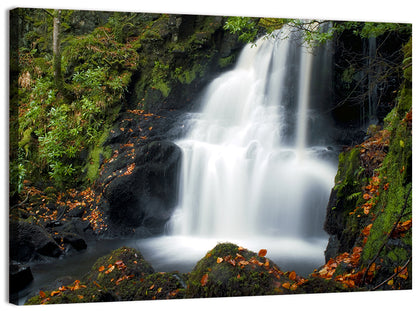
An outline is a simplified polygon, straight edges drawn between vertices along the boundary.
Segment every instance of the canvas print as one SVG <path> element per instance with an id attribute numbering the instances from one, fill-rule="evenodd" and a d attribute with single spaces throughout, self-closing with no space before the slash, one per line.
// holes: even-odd
<path id="1" fill-rule="evenodd" d="M 9 295 L 11 304 L 26 305 L 275 295 L 412 289 L 412 25 L 403 23 L 315 20 L 228 16 L 19 8 L 10 11 L 10 90 Z"/>

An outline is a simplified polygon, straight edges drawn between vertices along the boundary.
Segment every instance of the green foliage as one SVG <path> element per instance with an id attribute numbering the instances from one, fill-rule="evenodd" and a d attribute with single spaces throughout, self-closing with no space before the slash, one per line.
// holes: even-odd
<path id="1" fill-rule="evenodd" d="M 224 57 L 219 59 L 218 63 L 220 67 L 220 68 L 224 68 L 235 62 L 235 58 L 236 58 L 234 54 L 231 55 L 227 57 Z"/>
<path id="2" fill-rule="evenodd" d="M 89 34 L 78 36 L 65 34 L 63 42 L 62 61 L 65 84 L 63 93 L 57 91 L 54 84 L 51 62 L 52 56 L 49 49 L 42 47 L 41 51 L 37 48 L 22 47 L 19 52 L 19 136 L 19 145 L 25 150 L 23 166 L 27 177 L 35 179 L 40 178 L 46 181 L 50 180 L 59 188 L 72 187 L 82 182 L 85 155 L 81 157 L 82 150 L 88 150 L 94 160 L 94 169 L 87 170 L 87 182 L 92 182 L 91 176 L 96 176 L 99 155 L 96 151 L 101 150 L 102 138 L 106 128 L 118 116 L 114 113 L 121 104 L 133 71 L 137 68 L 138 54 L 130 45 L 117 42 L 116 37 L 109 28 L 98 27 Z M 42 36 L 38 27 L 34 27 L 33 34 L 26 34 L 25 39 L 39 40 Z M 38 18 L 47 16 L 37 11 L 30 16 L 36 24 Z M 64 22 L 70 18 L 70 12 L 63 11 L 62 18 Z M 19 170 L 13 170 L 13 180 L 19 181 Z M 40 25 L 48 25 L 49 17 L 45 20 L 39 21 Z M 63 25 L 64 32 L 70 29 L 64 25 Z"/>
<path id="3" fill-rule="evenodd" d="M 256 27 L 256 23 L 255 19 L 248 17 L 242 17 L 230 16 L 227 20 L 224 26 L 224 29 L 229 31 L 233 34 L 239 34 L 239 40 L 243 42 L 253 42 L 256 37 L 258 32 L 258 28 Z"/>
<path id="4" fill-rule="evenodd" d="M 157 60 L 154 63 L 153 71 L 152 72 L 152 76 L 151 87 L 157 89 L 161 91 L 164 97 L 168 96 L 171 90 L 168 79 L 169 75 L 169 65 L 164 63 Z"/>

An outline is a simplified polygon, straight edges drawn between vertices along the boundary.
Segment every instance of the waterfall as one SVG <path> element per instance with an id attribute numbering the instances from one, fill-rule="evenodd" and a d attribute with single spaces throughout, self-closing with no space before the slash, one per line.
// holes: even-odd
<path id="1" fill-rule="evenodd" d="M 326 146 L 315 143 L 320 140 L 328 144 L 327 138 L 331 123 L 320 113 L 322 106 L 322 92 L 330 92 L 326 87 L 330 77 L 327 66 L 323 66 L 322 53 L 312 54 L 302 42 L 301 35 L 286 27 L 274 34 L 274 38 L 261 38 L 253 45 L 249 44 L 243 49 L 234 69 L 219 76 L 207 88 L 203 99 L 201 112 L 192 114 L 190 131 L 186 137 L 176 142 L 182 150 L 183 155 L 180 176 L 180 189 L 178 205 L 168 225 L 170 234 L 160 247 L 165 253 L 167 248 L 176 248 L 176 255 L 169 254 L 169 258 L 176 256 L 182 263 L 207 240 L 214 244 L 219 241 L 228 241 L 254 248 L 268 248 L 270 256 L 283 267 L 292 268 L 297 264 L 300 270 L 319 266 L 324 263 L 324 250 L 327 243 L 327 236 L 323 229 L 326 207 L 336 171 L 336 165 L 327 159 L 331 152 Z"/>

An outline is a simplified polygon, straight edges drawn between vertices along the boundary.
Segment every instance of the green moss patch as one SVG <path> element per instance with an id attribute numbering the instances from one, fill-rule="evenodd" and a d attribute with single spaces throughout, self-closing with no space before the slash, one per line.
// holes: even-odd
<path id="1" fill-rule="evenodd" d="M 270 260 L 255 253 L 231 243 L 219 244 L 213 249 L 207 253 L 205 257 L 200 260 L 190 274 L 186 296 L 187 298 L 204 297 L 227 297 L 257 295 L 266 295 L 292 292 L 289 287 L 293 282 Z M 287 284 L 285 288 L 282 284 Z"/>

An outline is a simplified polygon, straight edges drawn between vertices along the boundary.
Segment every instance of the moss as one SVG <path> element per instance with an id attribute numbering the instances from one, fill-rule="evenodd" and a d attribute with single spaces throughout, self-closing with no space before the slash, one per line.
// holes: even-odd
<path id="1" fill-rule="evenodd" d="M 137 290 L 140 285 L 142 279 L 154 272 L 153 268 L 146 262 L 140 252 L 135 249 L 126 247 L 122 247 L 115 250 L 109 254 L 98 259 L 92 267 L 89 273 L 83 279 L 75 281 L 71 286 L 51 291 L 46 291 L 41 295 L 37 295 L 29 299 L 27 303 L 28 305 L 45 303 L 50 304 L 110 301 L 126 301 L 134 300 Z"/>
<path id="2" fill-rule="evenodd" d="M 169 86 L 168 82 L 164 81 L 157 81 L 154 85 L 153 83 L 153 87 L 161 92 L 164 98 L 168 97 L 171 91 L 171 87 Z"/>
<path id="3" fill-rule="evenodd" d="M 401 222 L 412 219 L 412 123 L 407 116 L 411 115 L 412 104 L 411 93 L 411 83 L 405 75 L 405 80 L 400 91 L 396 106 L 385 119 L 385 127 L 391 128 L 391 134 L 389 151 L 382 164 L 379 170 L 384 186 L 380 191 L 380 199 L 375 208 L 377 214 L 362 254 L 362 260 L 365 265 L 371 260 L 381 251 L 378 257 L 383 259 L 382 268 L 386 276 L 394 274 L 394 269 L 404 264 L 411 255 L 412 241 L 412 234 L 410 229 L 398 235 L 392 235 L 388 241 L 387 238 L 402 213 Z M 405 49 L 405 57 L 411 57 L 411 53 Z"/>
<path id="4" fill-rule="evenodd" d="M 350 188 L 356 188 L 359 184 L 359 178 L 361 174 L 360 160 L 359 157 L 360 152 L 358 148 L 352 148 L 351 150 L 341 153 L 339 156 L 338 172 L 335 178 L 335 190 L 338 191 L 338 196 L 340 197 L 347 193 L 356 193 L 350 191 Z"/>
<path id="5" fill-rule="evenodd" d="M 231 55 L 227 57 L 225 57 L 219 58 L 218 63 L 220 67 L 220 68 L 224 68 L 229 66 L 234 63 L 236 58 L 234 54 Z"/>
<path id="6" fill-rule="evenodd" d="M 308 281 L 301 285 L 300 285 L 296 291 L 296 293 L 302 294 L 303 293 L 325 293 L 346 292 L 351 292 L 352 290 L 343 286 L 342 284 L 331 279 L 329 279 L 329 280 L 317 277 L 312 277 L 308 279 Z"/>
<path id="7" fill-rule="evenodd" d="M 178 273 L 154 273 L 140 280 L 140 286 L 137 291 L 135 295 L 135 300 L 162 299 L 173 299 L 184 298 L 185 288 L 185 284 L 182 275 Z"/>
<path id="8" fill-rule="evenodd" d="M 110 159 L 112 151 L 110 147 L 102 147 L 107 138 L 109 134 L 109 129 L 107 128 L 103 130 L 103 131 L 100 137 L 93 147 L 89 153 L 89 158 L 86 164 L 84 169 L 86 172 L 86 180 L 89 182 L 93 182 L 99 175 L 100 162 L 100 157 L 103 157 L 103 159 Z"/>
<path id="9" fill-rule="evenodd" d="M 250 251 L 240 248 L 236 245 L 229 243 L 218 244 L 214 249 L 207 253 L 205 257 L 198 262 L 190 274 L 188 285 L 186 292 L 186 297 L 190 298 L 201 297 L 227 297 L 257 295 L 265 295 L 291 292 L 280 286 L 280 284 L 289 280 L 274 263 Z M 280 282 L 277 287 L 276 282 Z"/>

